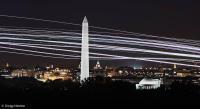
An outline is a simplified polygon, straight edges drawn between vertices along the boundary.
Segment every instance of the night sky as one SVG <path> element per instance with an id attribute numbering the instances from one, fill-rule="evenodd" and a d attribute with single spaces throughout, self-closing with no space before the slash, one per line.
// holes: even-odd
<path id="1" fill-rule="evenodd" d="M 126 0 L 128 1 L 123 0 L 119 1 L 115 0 L 93 0 L 89 1 L 85 0 L 35 0 L 0 0 L 0 14 L 3 15 L 19 16 L 46 19 L 53 20 L 76 23 L 77 24 L 81 24 L 84 16 L 88 16 L 87 17 L 89 21 L 89 25 L 123 30 L 128 31 L 148 34 L 169 37 L 184 38 L 189 39 L 200 40 L 200 30 L 199 32 L 200 24 L 200 2 L 191 0 L 168 0 L 164 1 L 158 0 Z M 80 62 L 77 60 L 70 60 L 54 59 L 34 57 L 4 53 L 0 53 L 0 65 L 4 64 L 8 62 L 12 64 L 20 64 L 31 65 L 51 63 L 51 64 L 68 65 L 76 65 Z M 46 23 L 25 21 L 21 20 L 12 19 L 8 19 L 4 17 L 0 17 L 0 26 L 9 26 L 28 27 L 57 29 L 61 29 L 70 28 L 65 25 Z M 109 62 L 103 62 L 103 64 L 117 65 L 119 61 L 111 61 Z M 125 64 L 141 64 L 141 62 L 129 62 L 124 61 Z M 77 29 L 81 29 L 81 27 Z"/>

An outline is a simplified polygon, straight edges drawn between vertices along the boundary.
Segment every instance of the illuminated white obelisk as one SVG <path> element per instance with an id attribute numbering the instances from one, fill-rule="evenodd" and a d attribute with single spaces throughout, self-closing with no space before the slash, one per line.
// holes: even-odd
<path id="1" fill-rule="evenodd" d="M 88 39 L 89 41 L 88 26 L 88 22 L 86 17 L 85 16 L 82 24 L 82 40 L 81 55 L 81 71 L 80 80 L 82 81 L 88 78 L 89 76 L 89 43 Z"/>

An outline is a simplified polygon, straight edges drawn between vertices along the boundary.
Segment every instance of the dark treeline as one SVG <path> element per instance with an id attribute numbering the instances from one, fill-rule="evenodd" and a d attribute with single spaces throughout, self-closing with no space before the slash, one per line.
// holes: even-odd
<path id="1" fill-rule="evenodd" d="M 122 81 L 113 81 L 109 78 L 100 78 L 102 77 L 91 78 L 87 80 L 81 84 L 78 82 L 74 82 L 71 80 L 61 81 L 63 80 L 48 81 L 44 83 L 39 81 L 34 78 L 27 77 L 18 78 L 8 79 L 0 78 L 0 93 L 1 103 L 14 104 L 21 104 L 34 105 L 41 104 L 45 105 L 60 104 L 91 104 L 99 103 L 106 104 L 111 104 L 128 103 L 126 104 L 139 103 L 145 104 L 154 103 L 174 104 L 183 103 L 198 103 L 198 99 L 195 99 L 200 97 L 200 86 L 192 84 L 191 81 L 175 82 L 171 85 L 166 88 L 166 86 L 161 86 L 161 88 L 154 90 L 136 90 L 135 84 L 132 84 L 128 82 Z"/>

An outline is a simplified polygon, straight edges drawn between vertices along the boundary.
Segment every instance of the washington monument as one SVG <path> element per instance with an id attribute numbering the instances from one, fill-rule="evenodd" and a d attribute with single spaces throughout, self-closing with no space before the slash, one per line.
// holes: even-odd
<path id="1" fill-rule="evenodd" d="M 88 22 L 86 17 L 85 16 L 82 24 L 82 40 L 81 55 L 81 71 L 80 80 L 82 81 L 88 78 L 89 76 L 89 43 L 88 39 L 89 41 L 88 32 Z"/>

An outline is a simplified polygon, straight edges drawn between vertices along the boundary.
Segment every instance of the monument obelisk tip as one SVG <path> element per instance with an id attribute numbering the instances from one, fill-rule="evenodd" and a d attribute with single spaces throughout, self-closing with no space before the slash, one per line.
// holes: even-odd
<path id="1" fill-rule="evenodd" d="M 84 23 L 88 23 L 87 17 L 85 15 L 83 22 Z"/>

